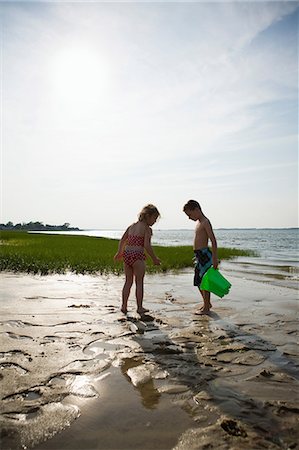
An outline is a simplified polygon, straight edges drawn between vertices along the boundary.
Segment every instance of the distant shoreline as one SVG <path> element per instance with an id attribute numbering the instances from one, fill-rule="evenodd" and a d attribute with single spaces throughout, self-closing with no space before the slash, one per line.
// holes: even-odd
<path id="1" fill-rule="evenodd" d="M 226 228 L 220 227 L 222 228 L 214 228 L 214 230 L 299 230 L 299 227 L 267 227 L 263 227 L 259 228 L 259 227 L 244 228 L 238 227 L 240 228 Z M 155 227 L 156 232 L 157 231 L 194 231 L 194 228 L 161 228 Z M 82 231 L 103 231 L 101 230 L 118 231 L 122 229 L 120 228 L 83 228 L 79 230 Z"/>
<path id="2" fill-rule="evenodd" d="M 24 222 L 23 224 L 19 223 L 15 225 L 11 222 L 6 223 L 8 224 L 0 224 L 0 230 L 5 231 L 67 231 L 84 231 L 76 227 L 70 227 L 70 223 L 65 223 L 62 225 L 53 225 L 47 224 L 45 225 L 41 222 L 30 222 L 26 224 Z"/>
<path id="3" fill-rule="evenodd" d="M 48 225 L 34 227 L 30 227 L 26 224 L 21 225 L 19 224 L 12 226 L 8 226 L 0 223 L 0 230 L 15 231 L 28 231 L 32 232 L 37 231 L 82 231 L 80 232 L 89 231 L 119 231 L 123 228 L 86 228 L 72 227 L 64 225 Z M 251 227 L 247 228 L 237 227 L 229 228 L 221 227 L 219 228 L 214 228 L 214 230 L 222 231 L 237 230 L 247 231 L 254 230 L 299 230 L 299 227 Z M 156 226 L 155 231 L 193 231 L 193 228 L 157 228 Z"/>

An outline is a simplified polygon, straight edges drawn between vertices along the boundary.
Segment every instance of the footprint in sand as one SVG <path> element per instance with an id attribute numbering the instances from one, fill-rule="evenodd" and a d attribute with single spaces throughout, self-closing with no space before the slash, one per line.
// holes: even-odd
<path id="1" fill-rule="evenodd" d="M 16 363 L 10 362 L 2 362 L 4 363 L 0 363 L 0 368 L 1 370 L 8 369 L 12 369 L 18 373 L 20 375 L 24 375 L 28 373 L 29 371 L 25 368 Z"/>
<path id="2" fill-rule="evenodd" d="M 30 336 L 24 335 L 20 335 L 12 332 L 4 332 L 3 334 L 13 339 L 28 340 L 35 340 Z"/>

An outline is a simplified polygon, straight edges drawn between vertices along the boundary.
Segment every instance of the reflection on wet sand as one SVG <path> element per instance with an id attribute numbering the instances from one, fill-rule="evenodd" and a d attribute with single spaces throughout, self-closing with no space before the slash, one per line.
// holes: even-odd
<path id="1" fill-rule="evenodd" d="M 139 358 L 136 359 L 132 358 L 124 358 L 121 367 L 121 371 L 122 373 L 128 381 L 133 383 L 133 384 L 138 390 L 140 394 L 142 403 L 143 406 L 148 409 L 153 409 L 157 407 L 161 395 L 154 385 L 153 379 L 151 378 L 149 374 L 139 373 L 135 371 L 130 370 L 134 368 L 139 368 L 143 369 L 143 359 Z M 143 376 L 146 375 L 146 378 Z"/>

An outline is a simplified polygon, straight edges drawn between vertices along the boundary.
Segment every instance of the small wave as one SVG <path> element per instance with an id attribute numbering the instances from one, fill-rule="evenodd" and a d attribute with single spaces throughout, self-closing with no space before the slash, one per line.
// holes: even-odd
<path id="1" fill-rule="evenodd" d="M 247 277 L 245 278 L 256 280 L 268 281 L 269 283 L 277 281 L 284 282 L 287 287 L 290 287 L 290 283 L 294 287 L 299 280 L 299 268 L 294 266 L 286 265 L 287 266 L 282 265 L 274 264 L 270 262 L 268 263 L 265 261 L 243 261 L 235 260 L 233 261 L 222 261 L 221 264 L 224 270 L 230 271 L 234 273 L 238 276 Z"/>

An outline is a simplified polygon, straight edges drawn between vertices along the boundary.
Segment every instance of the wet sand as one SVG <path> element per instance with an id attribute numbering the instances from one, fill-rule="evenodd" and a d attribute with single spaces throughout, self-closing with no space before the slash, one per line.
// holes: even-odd
<path id="1" fill-rule="evenodd" d="M 130 301 L 128 319 L 119 310 L 123 277 L 107 276 L 58 275 L 42 277 L 0 273 L 1 317 L 1 373 L 1 449 L 34 448 L 38 450 L 66 449 L 89 450 L 170 449 L 181 450 L 204 449 L 279 449 L 298 448 L 298 298 L 296 290 L 239 278 L 222 272 L 233 284 L 230 294 L 222 299 L 212 296 L 213 309 L 209 316 L 195 316 L 194 312 L 199 303 L 199 295 L 192 285 L 192 271 L 177 274 L 146 276 L 144 306 L 150 308 L 149 314 L 141 319 L 137 314 L 133 294 Z"/>

